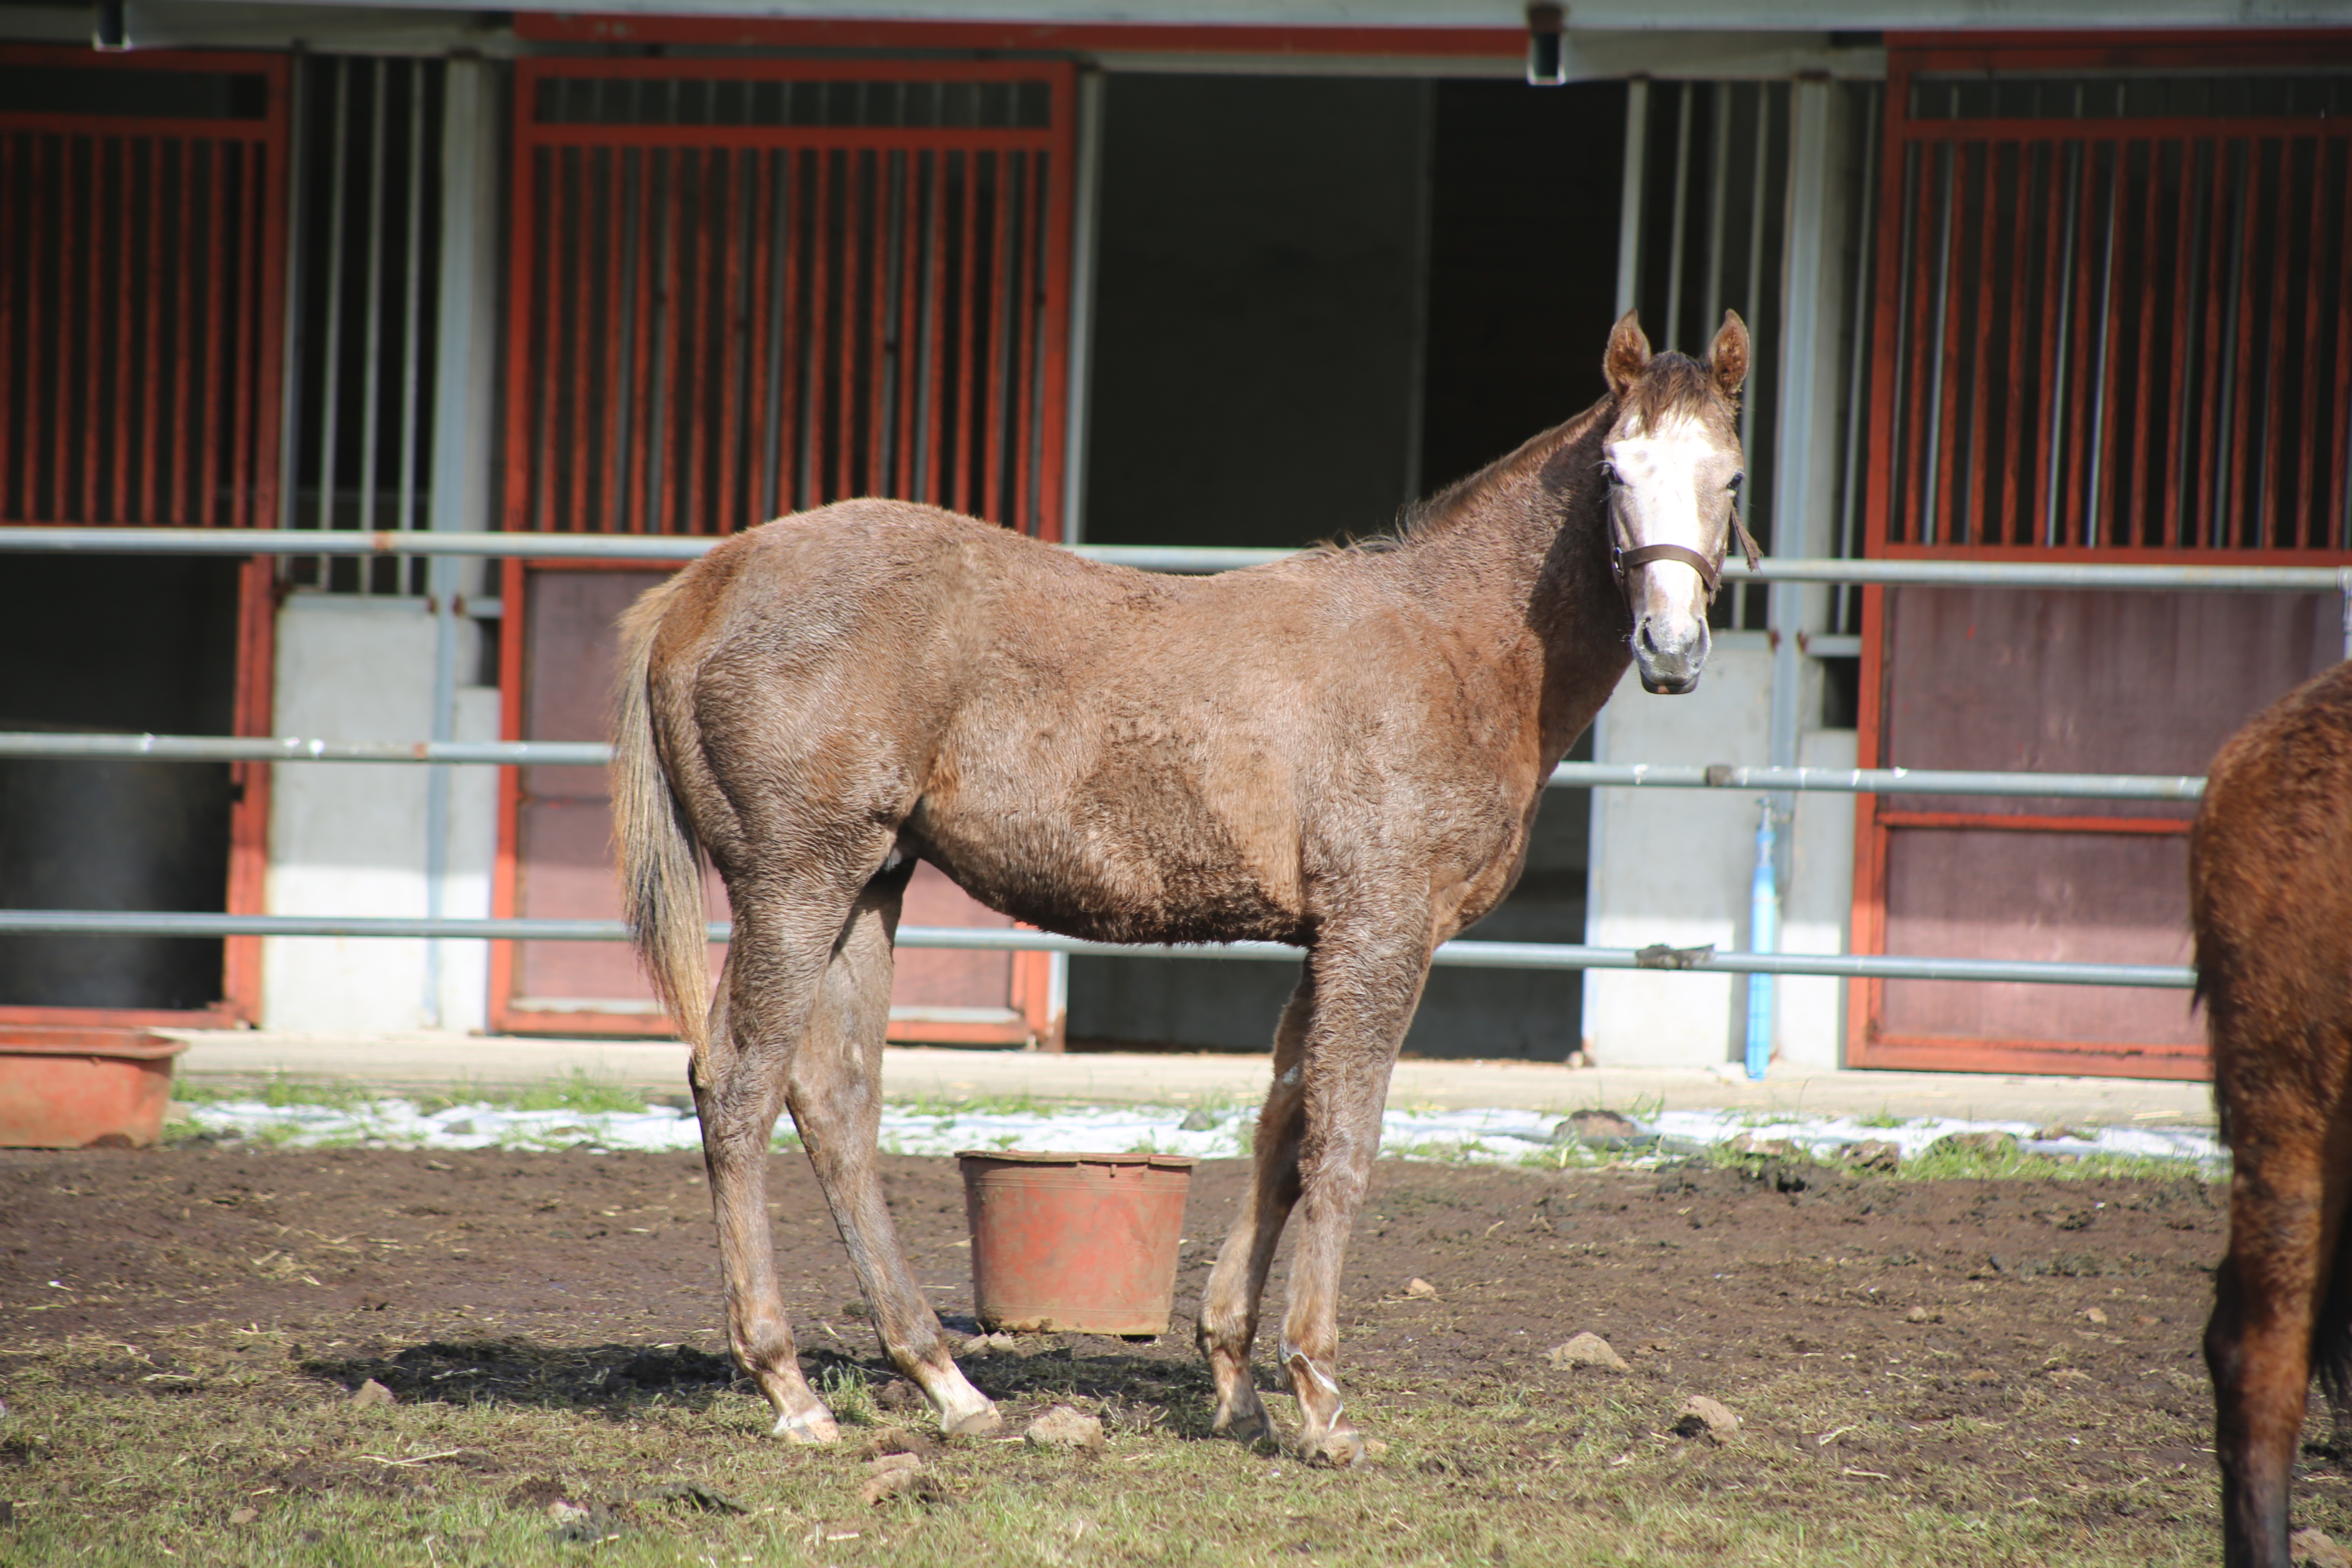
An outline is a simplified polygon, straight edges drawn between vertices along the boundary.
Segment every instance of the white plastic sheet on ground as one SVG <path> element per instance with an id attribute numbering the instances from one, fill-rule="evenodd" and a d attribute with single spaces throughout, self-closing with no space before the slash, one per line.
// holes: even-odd
<path id="1" fill-rule="evenodd" d="M 655 1107 L 639 1112 L 511 1110 L 476 1103 L 426 1112 L 404 1099 L 387 1099 L 343 1108 L 228 1100 L 191 1107 L 187 1117 L 205 1131 L 293 1148 L 330 1145 L 463 1149 L 667 1151 L 699 1149 L 699 1126 L 692 1112 Z M 1255 1119 L 1254 1108 L 1190 1113 L 1182 1107 L 1133 1106 L 994 1110 L 886 1107 L 879 1141 L 885 1152 L 945 1156 L 963 1150 L 1019 1149 L 1046 1152 L 1157 1152 L 1204 1157 L 1238 1156 Z M 1744 1134 L 1759 1143 L 1780 1139 L 1824 1157 L 1867 1140 L 1895 1144 L 1906 1160 L 1952 1133 L 1992 1131 L 2014 1135 L 2028 1152 L 2181 1160 L 2210 1170 L 2226 1156 L 2214 1136 L 2199 1129 L 2129 1127 L 2083 1128 L 2062 1139 L 2040 1140 L 2032 1124 L 1928 1117 L 1869 1127 L 1851 1118 L 1790 1116 L 1777 1120 L 1750 1110 L 1665 1111 L 1639 1121 L 1646 1138 L 1620 1156 L 1643 1162 L 1699 1151 Z M 1393 1157 L 1513 1163 L 1561 1152 L 1557 1113 L 1485 1108 L 1454 1110 L 1390 1110 L 1383 1118 L 1382 1152 Z M 1210 1125 L 1185 1129 L 1187 1115 Z"/>

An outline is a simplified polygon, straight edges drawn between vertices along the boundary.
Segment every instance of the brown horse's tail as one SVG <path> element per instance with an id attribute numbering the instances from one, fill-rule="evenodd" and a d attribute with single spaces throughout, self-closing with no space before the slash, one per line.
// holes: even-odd
<path id="1" fill-rule="evenodd" d="M 710 990 L 702 893 L 704 855 L 666 770 L 656 732 L 651 664 L 656 632 L 683 574 L 644 594 L 620 621 L 622 641 L 610 781 L 614 838 L 623 908 L 641 964 L 698 1065 L 707 1047 Z"/>

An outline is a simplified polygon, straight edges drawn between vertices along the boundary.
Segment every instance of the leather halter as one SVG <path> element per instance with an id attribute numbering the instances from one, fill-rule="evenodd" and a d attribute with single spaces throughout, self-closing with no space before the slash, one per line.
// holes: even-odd
<path id="1" fill-rule="evenodd" d="M 1633 569 L 1658 560 L 1675 561 L 1692 567 L 1699 575 L 1711 605 L 1720 591 L 1722 555 L 1711 558 L 1687 547 L 1671 543 L 1654 543 L 1626 549 L 1621 541 L 1621 526 L 1612 495 L 1604 499 L 1608 512 L 1611 542 L 1610 562 L 1612 576 L 1622 594 L 1631 597 L 1630 574 Z M 1734 507 L 1728 511 L 1728 534 L 1737 536 L 1751 572 L 1759 564 L 1760 551 Z M 1724 544 L 1727 552 L 1730 542 L 1727 537 Z"/>

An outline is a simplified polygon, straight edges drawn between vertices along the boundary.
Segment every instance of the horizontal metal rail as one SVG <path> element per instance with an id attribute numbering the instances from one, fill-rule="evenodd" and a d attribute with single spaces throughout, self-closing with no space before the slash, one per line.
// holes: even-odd
<path id="1" fill-rule="evenodd" d="M 2203 798 L 2206 780 L 2193 776 L 1893 769 L 1856 769 L 1681 764 L 1562 763 L 1549 778 L 1549 787 L 1704 788 L 1884 795 L 2051 797 L 2125 800 L 2195 801 Z"/>
<path id="2" fill-rule="evenodd" d="M 0 552 L 124 553 L 322 556 L 431 555 L 525 559 L 682 562 L 698 558 L 724 541 L 717 537 L 501 531 L 268 530 L 0 526 Z M 2340 593 L 2352 596 L 2352 566 L 2276 566 L 1798 558 L 1767 558 L 1753 569 L 1736 558 L 1726 562 L 1723 575 L 1732 581 L 2030 588 Z M 1164 573 L 1209 574 L 1264 564 L 1297 552 L 1276 549 L 1087 544 L 1067 547 L 1079 556 Z"/>
<path id="3" fill-rule="evenodd" d="M 1645 787 L 2179 801 L 2201 799 L 2205 781 L 2200 777 L 1876 769 L 1774 768 L 1766 766 L 1562 763 L 1548 780 L 1550 787 Z M 605 766 L 610 761 L 610 748 L 601 742 L 346 742 L 318 739 L 0 732 L 0 758 L 116 761 L 137 760 L 205 763 L 317 762 L 512 765 Z"/>
<path id="4" fill-rule="evenodd" d="M 2194 971 L 2181 966 L 2101 964 L 1878 955 L 1719 952 L 1708 947 L 1623 949 L 1570 944 L 1455 941 L 1438 947 L 1433 960 L 1438 966 L 1542 970 L 1642 969 L 1700 973 L 1789 974 L 1823 977 L 2033 983 L 2186 989 L 2195 985 Z M 625 941 L 628 928 L 618 921 L 245 915 L 205 913 L 0 910 L 0 935 L 35 932 L 205 938 L 237 936 L 604 941 Z M 1106 943 L 1019 929 L 904 926 L 897 933 L 897 945 L 908 948 L 998 952 L 1048 952 L 1080 955 L 1299 962 L 1302 949 L 1270 942 L 1176 945 Z M 728 941 L 729 923 L 709 922 L 709 941 Z"/>

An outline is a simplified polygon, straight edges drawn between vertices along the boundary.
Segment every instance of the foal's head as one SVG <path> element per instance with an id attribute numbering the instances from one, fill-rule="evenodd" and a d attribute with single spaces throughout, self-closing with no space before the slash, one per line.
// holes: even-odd
<path id="1" fill-rule="evenodd" d="M 1615 323 L 1605 354 L 1604 372 L 1617 405 L 1604 447 L 1612 563 L 1634 621 L 1631 646 L 1645 690 L 1677 695 L 1696 688 L 1710 646 L 1706 617 L 1728 545 L 1736 534 L 1752 560 L 1755 552 L 1734 510 L 1745 473 L 1735 398 L 1749 367 L 1750 343 L 1745 325 L 1728 311 L 1702 363 L 1675 351 L 1654 355 L 1633 311 Z"/>

